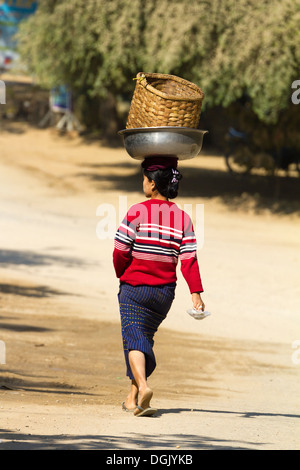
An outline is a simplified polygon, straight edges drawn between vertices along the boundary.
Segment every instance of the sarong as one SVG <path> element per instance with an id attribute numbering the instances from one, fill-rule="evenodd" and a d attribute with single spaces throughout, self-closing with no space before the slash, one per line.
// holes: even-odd
<path id="1" fill-rule="evenodd" d="M 156 366 L 156 360 L 153 350 L 154 340 L 154 336 L 159 326 L 166 317 L 174 299 L 175 293 L 176 283 L 169 284 L 161 286 L 133 286 L 125 283 L 120 285 L 118 297 L 120 310 L 122 333 L 123 347 L 126 366 L 126 375 L 132 380 L 134 379 L 129 362 L 128 354 L 130 350 L 137 350 L 145 353 L 146 363 L 146 377 L 150 377 Z"/>

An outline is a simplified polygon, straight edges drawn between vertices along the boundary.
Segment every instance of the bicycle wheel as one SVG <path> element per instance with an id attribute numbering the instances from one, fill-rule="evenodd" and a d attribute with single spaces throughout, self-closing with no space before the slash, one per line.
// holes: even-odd
<path id="1" fill-rule="evenodd" d="M 225 159 L 227 167 L 231 173 L 240 174 L 246 174 L 250 172 L 253 167 L 253 156 L 247 145 L 242 144 L 232 148 L 227 151 L 225 155 Z"/>

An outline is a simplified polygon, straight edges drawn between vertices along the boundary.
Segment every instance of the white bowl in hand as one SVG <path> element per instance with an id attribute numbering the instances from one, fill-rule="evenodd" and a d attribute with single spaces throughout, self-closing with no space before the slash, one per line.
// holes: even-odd
<path id="1" fill-rule="evenodd" d="M 193 308 L 188 310 L 187 309 L 187 313 L 194 318 L 198 320 L 200 320 L 206 318 L 206 317 L 211 315 L 211 313 L 207 311 L 197 310 Z"/>

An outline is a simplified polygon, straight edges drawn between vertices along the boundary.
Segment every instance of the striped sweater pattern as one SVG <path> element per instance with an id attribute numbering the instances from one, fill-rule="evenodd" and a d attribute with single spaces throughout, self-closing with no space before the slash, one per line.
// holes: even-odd
<path id="1" fill-rule="evenodd" d="M 203 290 L 197 258 L 197 244 L 193 226 L 191 219 L 187 213 L 179 209 L 177 205 L 168 201 L 153 199 L 131 206 L 119 227 L 115 236 L 113 258 L 116 274 L 120 281 L 133 285 L 162 285 L 177 282 L 176 269 L 179 259 L 181 263 L 181 270 L 191 292 L 202 292 Z"/>

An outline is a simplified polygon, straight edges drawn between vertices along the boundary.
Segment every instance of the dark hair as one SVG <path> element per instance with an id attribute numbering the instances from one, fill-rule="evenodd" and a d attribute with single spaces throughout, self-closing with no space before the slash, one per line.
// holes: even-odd
<path id="1" fill-rule="evenodd" d="M 153 171 L 145 170 L 144 168 L 144 174 L 148 179 L 150 181 L 154 181 L 157 190 L 160 194 L 168 199 L 173 199 L 177 197 L 178 193 L 179 185 L 179 181 L 183 178 L 179 171 L 171 167 L 166 169 L 158 169 Z"/>

